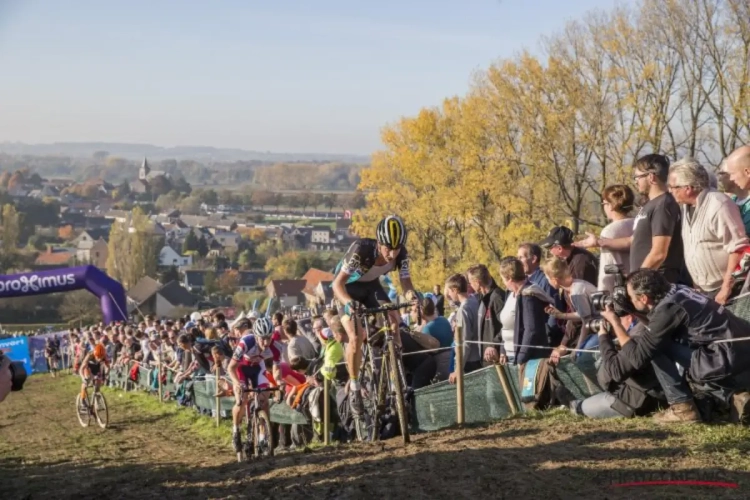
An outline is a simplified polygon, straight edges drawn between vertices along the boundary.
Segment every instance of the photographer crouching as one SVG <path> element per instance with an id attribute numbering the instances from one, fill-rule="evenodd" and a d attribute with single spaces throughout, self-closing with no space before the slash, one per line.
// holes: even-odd
<path id="1" fill-rule="evenodd" d="M 602 315 L 621 344 L 621 350 L 613 356 L 610 350 L 605 363 L 612 374 L 623 374 L 647 369 L 650 364 L 670 406 L 667 410 L 654 416 L 659 423 L 696 422 L 701 420 L 689 383 L 700 393 L 707 395 L 730 411 L 731 421 L 745 424 L 750 413 L 750 393 L 746 392 L 750 385 L 750 342 L 730 342 L 750 332 L 750 324 L 727 311 L 723 306 L 685 286 L 670 284 L 657 270 L 642 269 L 631 274 L 627 280 L 627 293 L 632 306 L 648 323 L 641 336 L 628 335 L 620 319 L 608 306 Z M 610 339 L 600 331 L 600 340 Z"/>
<path id="2" fill-rule="evenodd" d="M 597 293 L 592 299 L 593 306 L 600 317 L 588 321 L 586 325 L 587 329 L 598 334 L 598 342 L 601 359 L 596 375 L 603 392 L 582 400 L 575 400 L 570 403 L 570 408 L 573 413 L 593 418 L 611 418 L 645 416 L 657 410 L 665 401 L 659 382 L 650 363 L 640 368 L 635 367 L 630 361 L 627 353 L 618 352 L 613 335 L 617 338 L 618 345 L 626 345 L 629 340 L 643 335 L 647 330 L 646 326 L 634 316 L 634 308 L 628 296 L 625 278 L 617 265 L 605 266 L 604 273 L 612 277 L 614 284 L 611 292 L 605 291 Z"/>
<path id="3" fill-rule="evenodd" d="M 602 319 L 592 320 L 592 326 L 598 326 L 599 346 L 601 357 L 601 363 L 597 372 L 597 379 L 604 392 L 597 394 L 583 400 L 576 400 L 570 403 L 570 408 L 573 413 L 593 418 L 612 418 L 645 416 L 657 410 L 666 400 L 658 380 L 650 363 L 637 370 L 627 357 L 627 353 L 623 354 L 617 350 L 613 336 L 614 334 L 621 346 L 626 339 L 642 336 L 646 331 L 646 326 L 631 315 L 619 316 L 609 304 L 601 313 Z"/>
<path id="4" fill-rule="evenodd" d="M 11 391 L 20 391 L 22 388 L 27 376 L 26 372 L 22 363 L 12 361 L 0 350 L 0 403 L 4 400 Z"/>

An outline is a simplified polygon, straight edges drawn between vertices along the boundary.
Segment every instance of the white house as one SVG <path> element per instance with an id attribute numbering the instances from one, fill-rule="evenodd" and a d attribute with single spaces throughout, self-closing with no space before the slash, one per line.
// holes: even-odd
<path id="1" fill-rule="evenodd" d="M 330 229 L 326 228 L 317 228 L 312 230 L 311 235 L 311 243 L 325 244 L 329 244 L 334 242 L 335 238 L 334 238 Z"/>
<path id="2" fill-rule="evenodd" d="M 192 256 L 188 255 L 182 255 L 169 245 L 165 245 L 160 251 L 159 260 L 159 267 L 166 267 L 173 266 L 180 267 L 189 267 L 192 263 Z"/>

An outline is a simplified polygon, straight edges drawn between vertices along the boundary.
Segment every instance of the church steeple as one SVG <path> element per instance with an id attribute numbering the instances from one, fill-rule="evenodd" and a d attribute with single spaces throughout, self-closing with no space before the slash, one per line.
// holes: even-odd
<path id="1" fill-rule="evenodd" d="M 148 164 L 147 159 L 148 158 L 144 157 L 142 165 L 140 168 L 139 173 L 139 179 L 142 180 L 147 180 L 148 176 L 151 171 L 151 170 Z"/>

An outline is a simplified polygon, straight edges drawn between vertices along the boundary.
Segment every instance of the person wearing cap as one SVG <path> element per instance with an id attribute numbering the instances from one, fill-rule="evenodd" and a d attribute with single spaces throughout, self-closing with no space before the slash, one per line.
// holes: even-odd
<path id="1" fill-rule="evenodd" d="M 550 231 L 548 235 L 538 246 L 548 250 L 551 254 L 560 259 L 565 260 L 573 278 L 587 281 L 596 287 L 598 280 L 598 260 L 593 254 L 584 249 L 573 246 L 574 240 L 574 234 L 572 230 L 564 226 L 556 226 Z"/>

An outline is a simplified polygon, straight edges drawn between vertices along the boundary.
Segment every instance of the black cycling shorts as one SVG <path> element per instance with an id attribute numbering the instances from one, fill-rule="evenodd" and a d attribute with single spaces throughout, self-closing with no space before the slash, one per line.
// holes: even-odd
<path id="1" fill-rule="evenodd" d="M 347 292 L 352 299 L 367 308 L 376 308 L 381 306 L 382 304 L 391 302 L 387 294 L 378 279 L 372 281 L 364 282 L 359 281 L 347 284 L 345 286 Z M 339 306 L 339 313 L 343 315 L 345 303 Z"/>

